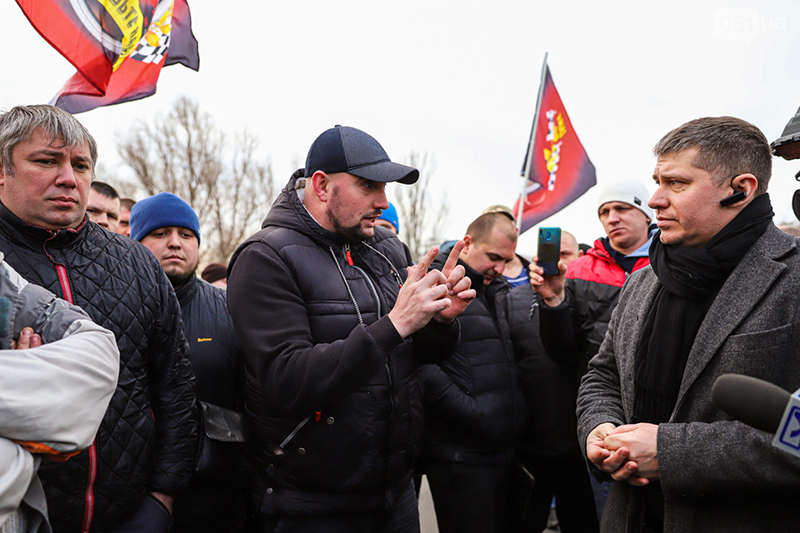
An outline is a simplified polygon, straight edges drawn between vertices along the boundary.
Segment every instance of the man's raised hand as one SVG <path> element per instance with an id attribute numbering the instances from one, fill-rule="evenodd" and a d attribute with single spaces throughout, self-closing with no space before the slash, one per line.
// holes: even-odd
<path id="1" fill-rule="evenodd" d="M 551 307 L 555 307 L 561 304 L 565 298 L 564 290 L 566 267 L 561 260 L 558 262 L 559 274 L 545 277 L 543 268 L 538 266 L 538 256 L 534 256 L 529 267 L 529 281 L 535 292 L 541 296 L 545 304 Z"/>
<path id="2" fill-rule="evenodd" d="M 465 270 L 463 266 L 457 264 L 459 256 L 465 245 L 464 240 L 459 240 L 452 249 L 442 269 L 442 273 L 446 279 L 446 285 L 448 290 L 447 297 L 451 302 L 450 306 L 434 315 L 434 319 L 442 323 L 450 323 L 460 316 L 476 296 L 476 291 L 471 288 L 471 279 L 465 275 Z"/>
<path id="3" fill-rule="evenodd" d="M 448 295 L 447 279 L 443 273 L 438 270 L 428 272 L 428 268 L 435 258 L 439 251 L 438 247 L 432 247 L 416 265 L 407 268 L 408 276 L 399 293 L 395 304 L 388 316 L 400 335 L 405 338 L 426 326 L 433 316 L 451 306 L 451 302 Z"/>

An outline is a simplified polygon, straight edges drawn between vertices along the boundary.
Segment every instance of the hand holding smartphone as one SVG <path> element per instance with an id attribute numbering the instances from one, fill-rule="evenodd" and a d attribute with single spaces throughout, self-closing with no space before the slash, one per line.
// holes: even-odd
<path id="1" fill-rule="evenodd" d="M 559 274 L 558 264 L 560 257 L 561 228 L 557 227 L 543 227 L 539 229 L 538 242 L 538 266 L 543 269 L 546 276 L 555 275 Z"/>

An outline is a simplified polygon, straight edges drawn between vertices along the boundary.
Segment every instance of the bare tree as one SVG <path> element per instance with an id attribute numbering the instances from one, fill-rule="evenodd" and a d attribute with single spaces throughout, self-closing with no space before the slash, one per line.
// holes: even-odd
<path id="1" fill-rule="evenodd" d="M 150 123 L 138 121 L 126 136 L 117 138 L 119 154 L 148 196 L 163 192 L 172 192 L 188 202 L 197 213 L 201 224 L 202 240 L 201 259 L 212 261 L 226 261 L 242 239 L 255 227 L 257 214 L 273 200 L 275 193 L 269 160 L 259 161 L 256 156 L 257 138 L 246 131 L 234 136 L 234 142 L 229 144 L 224 133 L 209 114 L 202 111 L 196 101 L 184 96 L 179 97 L 166 117 L 157 117 Z"/>
<path id="2" fill-rule="evenodd" d="M 449 213 L 449 203 L 445 194 L 438 198 L 433 198 L 430 188 L 430 178 L 435 170 L 435 160 L 428 152 L 411 152 L 404 162 L 420 170 L 420 178 L 415 184 L 410 186 L 400 184 L 395 186 L 394 197 L 400 217 L 402 239 L 408 246 L 415 261 L 419 259 L 431 246 L 442 243 L 442 228 L 447 225 L 447 220 Z"/>
<path id="3" fill-rule="evenodd" d="M 118 173 L 111 169 L 102 162 L 98 162 L 95 173 L 95 179 L 106 183 L 113 186 L 121 198 L 131 197 L 135 197 L 140 188 L 138 184 L 122 177 Z"/>
<path id="4" fill-rule="evenodd" d="M 237 247 L 261 221 L 266 207 L 273 201 L 276 193 L 269 161 L 258 163 L 255 154 L 258 143 L 257 138 L 245 131 L 237 136 L 230 163 L 230 172 L 225 172 L 220 178 L 217 189 L 224 192 L 213 195 L 211 206 L 212 213 L 210 222 L 217 238 L 215 244 L 214 256 L 226 260 L 231 256 Z"/>

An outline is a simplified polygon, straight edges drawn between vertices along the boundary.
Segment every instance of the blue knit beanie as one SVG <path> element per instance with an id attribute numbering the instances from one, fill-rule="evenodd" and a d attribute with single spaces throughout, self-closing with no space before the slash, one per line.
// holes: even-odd
<path id="1" fill-rule="evenodd" d="M 389 203 L 389 207 L 383 211 L 379 219 L 385 220 L 392 224 L 395 228 L 399 236 L 400 230 L 399 223 L 399 219 L 397 211 L 393 204 Z"/>
<path id="2" fill-rule="evenodd" d="M 198 216 L 189 204 L 172 193 L 164 192 L 137 202 L 130 211 L 130 219 L 131 238 L 140 241 L 149 234 L 156 229 L 171 226 L 182 227 L 192 230 L 200 241 L 200 230 Z"/>

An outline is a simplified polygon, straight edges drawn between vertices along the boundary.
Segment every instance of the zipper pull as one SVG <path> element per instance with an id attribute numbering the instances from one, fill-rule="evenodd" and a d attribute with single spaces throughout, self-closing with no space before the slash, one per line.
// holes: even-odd
<path id="1" fill-rule="evenodd" d="M 345 255 L 347 262 L 350 266 L 354 266 L 354 264 L 351 256 L 350 247 L 349 243 L 345 245 Z"/>

